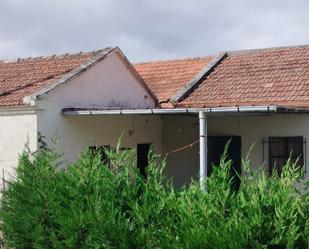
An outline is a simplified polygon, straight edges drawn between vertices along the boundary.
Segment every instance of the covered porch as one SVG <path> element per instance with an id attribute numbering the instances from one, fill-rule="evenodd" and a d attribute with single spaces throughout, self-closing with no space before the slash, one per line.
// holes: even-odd
<path id="1" fill-rule="evenodd" d="M 187 183 L 193 178 L 199 177 L 201 181 L 210 173 L 212 164 L 217 164 L 225 145 L 230 139 L 229 156 L 233 161 L 234 169 L 240 173 L 241 158 L 245 157 L 252 147 L 250 157 L 254 168 L 264 164 L 268 171 L 286 157 L 288 157 L 291 150 L 295 150 L 306 170 L 307 153 L 306 138 L 309 134 L 309 129 L 307 125 L 309 117 L 298 110 L 281 109 L 274 106 L 257 106 L 257 107 L 198 109 L 168 109 L 120 110 L 62 109 L 62 117 L 68 127 L 65 136 L 74 136 L 74 133 L 79 133 L 78 140 L 75 138 L 75 146 L 68 152 L 69 158 L 73 160 L 86 145 L 93 146 L 115 146 L 120 136 L 122 135 L 122 146 L 126 148 L 137 148 L 137 154 L 144 160 L 149 145 L 153 145 L 154 151 L 166 159 L 166 174 L 172 178 L 176 186 L 181 186 Z M 62 144 L 63 148 L 68 148 L 66 144 Z"/>

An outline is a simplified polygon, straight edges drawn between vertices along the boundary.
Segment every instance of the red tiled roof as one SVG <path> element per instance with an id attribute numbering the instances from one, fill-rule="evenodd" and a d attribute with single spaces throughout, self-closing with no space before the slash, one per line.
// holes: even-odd
<path id="1" fill-rule="evenodd" d="M 157 97 L 160 102 L 165 102 L 172 98 L 175 93 L 179 90 L 197 74 L 211 61 L 212 57 L 204 57 L 202 58 L 180 59 L 176 60 L 162 61 L 157 61 L 145 63 L 135 64 L 134 66 L 138 72 L 152 91 Z"/>
<path id="2" fill-rule="evenodd" d="M 58 55 L 60 56 L 41 57 L 24 59 L 19 59 L 10 62 L 0 61 L 0 106 L 14 106 L 23 104 L 23 98 L 53 83 L 69 72 L 94 58 L 102 52 L 110 49 L 106 49 L 85 53 Z"/>
<path id="3" fill-rule="evenodd" d="M 228 57 L 221 62 L 208 77 L 201 82 L 197 88 L 193 91 L 182 101 L 177 105 L 188 107 L 213 107 L 226 106 L 249 105 L 275 105 L 287 107 L 309 107 L 309 46 L 303 46 L 301 47 L 296 47 L 276 48 L 235 52 L 228 53 Z"/>
<path id="4" fill-rule="evenodd" d="M 276 48 L 236 52 L 232 52 L 215 66 L 209 74 L 196 83 L 182 101 L 176 103 L 176 107 L 212 107 L 246 105 L 275 105 L 287 107 L 300 107 L 309 108 L 309 46 L 298 47 Z M 14 106 L 23 104 L 23 98 L 45 88 L 80 66 L 91 61 L 104 50 L 99 50 L 94 52 L 57 56 L 24 59 L 8 62 L 0 61 L 0 106 Z M 197 75 L 210 64 L 214 58 L 210 57 L 183 59 L 176 60 L 152 62 L 136 64 L 134 66 L 149 88 L 159 100 L 162 108 L 173 108 L 172 102 L 167 102 L 184 88 Z"/>

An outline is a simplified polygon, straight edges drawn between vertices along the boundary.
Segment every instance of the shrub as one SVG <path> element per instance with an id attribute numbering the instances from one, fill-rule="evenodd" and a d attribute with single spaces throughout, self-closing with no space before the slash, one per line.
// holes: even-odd
<path id="1" fill-rule="evenodd" d="M 207 178 L 207 191 L 201 191 L 198 182 L 193 181 L 189 186 L 181 189 L 175 189 L 170 180 L 164 177 L 164 162 L 160 163 L 157 157 L 150 153 L 146 179 L 141 175 L 136 167 L 134 151 L 121 151 L 118 146 L 115 151 L 106 151 L 111 163 L 101 162 L 101 155 L 85 151 L 75 163 L 68 166 L 66 171 L 58 169 L 59 156 L 51 150 L 43 149 L 33 157 L 26 153 L 21 156 L 15 180 L 9 183 L 7 190 L 3 194 L 0 210 L 1 228 L 7 248 L 26 248 L 153 248 L 309 248 L 309 199 L 308 195 L 300 193 L 295 186 L 300 173 L 291 162 L 287 163 L 281 176 L 274 174 L 270 176 L 262 169 L 252 172 L 248 158 L 243 161 L 243 169 L 245 173 L 241 176 L 241 186 L 237 192 L 233 189 L 230 174 L 231 163 L 225 152 L 219 165 L 215 166 L 211 176 Z"/>

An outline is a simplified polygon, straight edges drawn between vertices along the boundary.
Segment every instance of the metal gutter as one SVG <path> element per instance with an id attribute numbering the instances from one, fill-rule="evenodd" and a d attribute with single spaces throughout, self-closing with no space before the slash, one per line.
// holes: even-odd
<path id="1" fill-rule="evenodd" d="M 260 112 L 262 113 L 277 112 L 278 108 L 277 106 L 244 106 L 240 107 L 227 107 L 205 108 L 186 108 L 164 109 L 136 109 L 102 110 L 81 109 L 81 110 L 75 109 L 65 108 L 61 111 L 63 115 L 71 116 L 78 115 L 126 115 L 141 114 L 145 115 L 158 114 L 172 114 L 195 113 L 203 112 L 208 113 L 256 113 Z"/>

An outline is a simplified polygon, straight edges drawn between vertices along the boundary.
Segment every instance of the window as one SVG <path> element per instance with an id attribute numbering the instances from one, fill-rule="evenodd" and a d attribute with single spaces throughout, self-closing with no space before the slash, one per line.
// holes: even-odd
<path id="1" fill-rule="evenodd" d="M 151 144 L 137 144 L 137 166 L 140 171 L 141 175 L 146 178 L 146 168 L 148 165 L 148 156 Z M 102 162 L 110 167 L 112 166 L 110 161 L 106 154 L 106 151 L 116 150 L 115 149 L 109 145 L 101 145 L 99 146 L 90 146 L 89 148 L 90 152 L 94 154 L 96 153 L 100 153 Z M 122 151 L 127 150 L 131 150 L 131 148 L 123 147 L 122 147 L 118 150 Z"/>
<path id="2" fill-rule="evenodd" d="M 109 145 L 101 145 L 97 146 L 90 146 L 89 149 L 92 154 L 95 155 L 95 153 L 100 153 L 101 157 L 101 162 L 109 167 L 113 166 L 112 165 L 110 157 L 109 159 L 106 153 L 107 152 L 111 151 L 116 152 L 116 149 L 113 147 Z M 123 147 L 119 148 L 119 151 L 131 150 L 131 149 L 126 147 Z"/>
<path id="3" fill-rule="evenodd" d="M 101 157 L 101 159 L 102 163 L 109 164 L 107 155 L 106 154 L 106 149 L 108 152 L 111 148 L 110 145 L 103 145 L 101 146 L 90 146 L 89 148 L 90 152 L 94 154 L 96 153 L 100 153 Z"/>
<path id="4" fill-rule="evenodd" d="M 269 165 L 269 173 L 272 174 L 273 170 L 277 170 L 277 171 L 280 176 L 283 166 L 290 157 L 293 163 L 297 161 L 297 165 L 302 166 L 304 165 L 304 139 L 300 136 L 296 137 L 269 137 L 268 141 Z"/>

